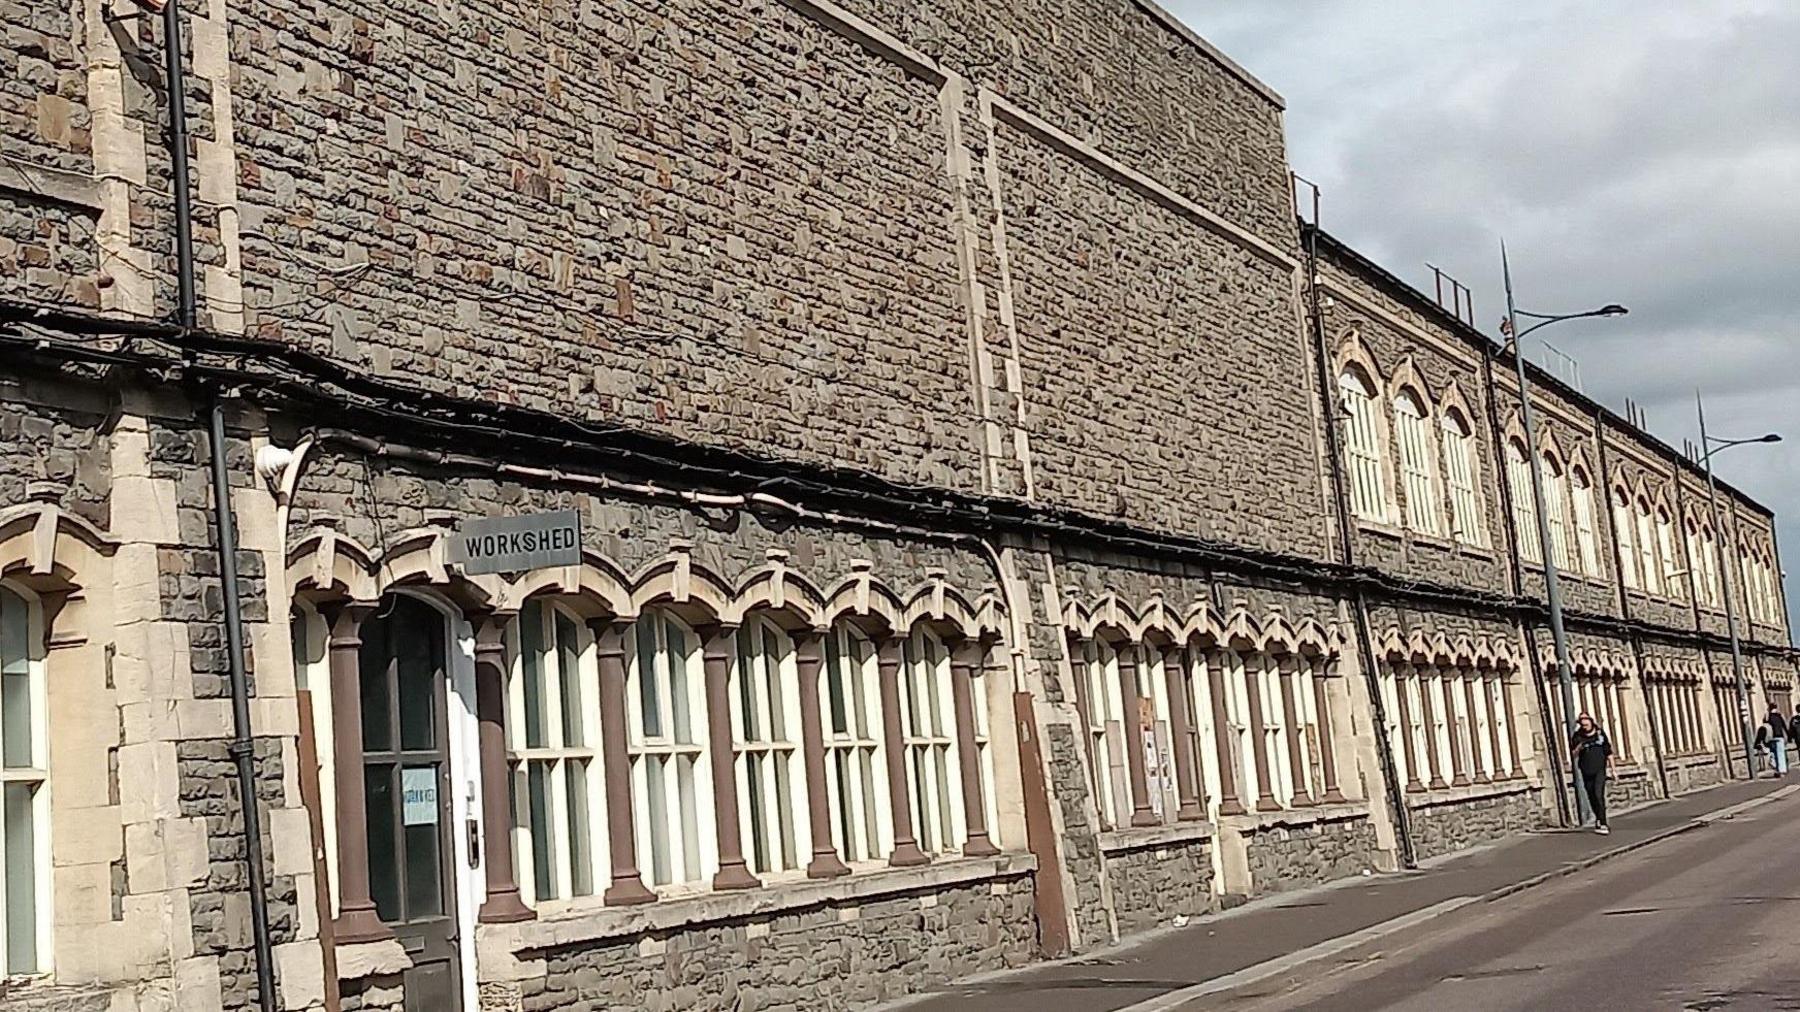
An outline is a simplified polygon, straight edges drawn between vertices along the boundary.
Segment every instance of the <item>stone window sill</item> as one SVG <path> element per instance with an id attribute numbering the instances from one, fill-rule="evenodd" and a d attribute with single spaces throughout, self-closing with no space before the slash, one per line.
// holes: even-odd
<path id="1" fill-rule="evenodd" d="M 1210 822 L 1201 820 L 1148 827 L 1130 827 L 1101 833 L 1099 838 L 1101 850 L 1109 854 L 1175 846 L 1208 840 L 1214 836 L 1214 829 Z"/>
<path id="2" fill-rule="evenodd" d="M 1221 823 L 1244 830 L 1258 830 L 1281 826 L 1295 827 L 1330 822 L 1336 822 L 1368 817 L 1368 806 L 1363 802 L 1354 800 L 1338 804 L 1310 806 L 1271 812 L 1252 811 L 1241 815 L 1221 816 Z"/>
<path id="3" fill-rule="evenodd" d="M 988 858 L 949 858 L 913 868 L 890 868 L 828 880 L 810 880 L 741 891 L 717 892 L 626 907 L 605 907 L 595 896 L 590 904 L 547 914 L 535 920 L 506 924 L 477 925 L 478 944 L 484 949 L 499 945 L 510 955 L 540 949 L 678 930 L 695 925 L 731 920 L 765 920 L 786 911 L 818 905 L 855 905 L 882 898 L 910 893 L 927 894 L 950 887 L 1022 877 L 1036 870 L 1035 857 L 1025 853 L 1007 853 Z"/>
<path id="4" fill-rule="evenodd" d="M 1454 786 L 1418 792 L 1409 792 L 1406 796 L 1408 810 L 1417 810 L 1527 793 L 1538 789 L 1538 785 L 1523 776 L 1484 784 L 1474 783 L 1463 786 Z"/>
<path id="5" fill-rule="evenodd" d="M 1701 766 L 1718 764 L 1719 758 L 1715 753 L 1707 751 L 1676 754 L 1670 754 L 1665 757 L 1668 763 L 1679 768 L 1687 769 Z"/>

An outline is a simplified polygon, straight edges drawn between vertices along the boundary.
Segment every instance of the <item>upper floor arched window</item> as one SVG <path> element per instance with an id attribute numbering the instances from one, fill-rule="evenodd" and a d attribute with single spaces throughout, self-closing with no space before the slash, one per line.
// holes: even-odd
<path id="1" fill-rule="evenodd" d="M 1352 511 L 1359 518 L 1383 522 L 1389 521 L 1380 421 L 1371 380 L 1360 368 L 1351 365 L 1339 375 L 1339 388 L 1344 414 L 1344 449 Z"/>
<path id="2" fill-rule="evenodd" d="M 1442 415 L 1442 434 L 1446 479 L 1450 495 L 1452 536 L 1464 543 L 1477 546 L 1485 545 L 1486 539 L 1478 488 L 1475 450 L 1472 430 L 1463 414 L 1453 407 Z"/>
<path id="3" fill-rule="evenodd" d="M 1612 502 L 1613 533 L 1616 541 L 1623 581 L 1626 587 L 1632 589 L 1642 589 L 1644 585 L 1641 569 L 1642 561 L 1637 546 L 1637 526 L 1629 495 L 1622 487 L 1614 490 Z"/>
<path id="4" fill-rule="evenodd" d="M 1640 495 L 1635 506 L 1636 539 L 1643 582 L 1642 590 L 1650 594 L 1663 594 L 1665 570 L 1660 559 L 1655 521 L 1649 501 Z"/>
<path id="5" fill-rule="evenodd" d="M 1528 562 L 1540 563 L 1544 560 L 1538 534 L 1536 507 L 1531 485 L 1530 466 L 1524 445 L 1518 438 L 1508 441 L 1506 466 L 1508 483 L 1514 508 L 1514 534 L 1520 556 Z"/>
<path id="6" fill-rule="evenodd" d="M 596 798 L 603 784 L 599 750 L 598 674 L 591 635 L 568 609 L 544 598 L 531 598 L 521 609 L 516 626 L 513 672 L 508 692 L 511 717 L 506 723 L 515 808 L 515 853 L 526 901 L 533 903 L 591 895 L 604 873 L 605 805 Z"/>
<path id="7" fill-rule="evenodd" d="M 1566 473 L 1559 459 L 1552 453 L 1545 452 L 1541 459 L 1544 481 L 1545 514 L 1549 531 L 1553 562 L 1560 571 L 1572 569 L 1567 505 L 1568 487 Z"/>
<path id="8" fill-rule="evenodd" d="M 1433 462 L 1435 448 L 1427 422 L 1428 412 L 1420 396 L 1411 388 L 1403 388 L 1394 398 L 1395 435 L 1398 447 L 1407 527 L 1422 533 L 1435 535 L 1441 532 L 1441 504 L 1436 488 L 1435 468 Z"/>
<path id="9" fill-rule="evenodd" d="M 840 620 L 825 637 L 821 725 L 825 757 L 825 780 L 834 844 L 845 862 L 870 861 L 886 855 L 892 848 L 891 812 L 883 749 L 878 666 L 874 644 L 852 623 Z"/>
<path id="10" fill-rule="evenodd" d="M 1595 518 L 1595 504 L 1592 481 L 1584 467 L 1577 465 L 1570 468 L 1570 489 L 1575 535 L 1575 562 L 1581 572 L 1591 576 L 1601 576 L 1601 568 Z"/>

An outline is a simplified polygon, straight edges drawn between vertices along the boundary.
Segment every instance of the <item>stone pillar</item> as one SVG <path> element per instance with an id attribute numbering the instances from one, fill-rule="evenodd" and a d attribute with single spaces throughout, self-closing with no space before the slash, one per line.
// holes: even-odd
<path id="1" fill-rule="evenodd" d="M 759 887 L 761 883 L 747 868 L 743 852 L 742 833 L 737 802 L 733 735 L 731 725 L 729 681 L 735 650 L 736 626 L 718 625 L 701 631 L 710 763 L 719 866 L 712 883 L 714 890 L 733 890 Z"/>
<path id="2" fill-rule="evenodd" d="M 1418 681 L 1427 741 L 1426 754 L 1426 764 L 1429 775 L 1428 788 L 1441 789 L 1448 786 L 1442 775 L 1442 762 L 1437 745 L 1436 731 L 1437 713 L 1436 703 L 1441 701 L 1433 697 L 1440 695 L 1432 687 L 1432 677 L 1423 670 L 1419 670 Z"/>
<path id="3" fill-rule="evenodd" d="M 1314 804 L 1309 785 L 1310 777 L 1305 765 L 1300 741 L 1305 725 L 1295 701 L 1294 680 L 1297 676 L 1299 657 L 1289 654 L 1277 661 L 1276 675 L 1279 681 L 1282 701 L 1286 716 L 1287 738 L 1287 751 L 1293 778 L 1293 805 L 1297 808 Z"/>
<path id="4" fill-rule="evenodd" d="M 1320 748 L 1324 795 L 1320 800 L 1327 804 L 1341 803 L 1347 800 L 1340 790 L 1335 759 L 1335 741 L 1332 728 L 1329 686 L 1331 682 L 1327 675 L 1327 665 L 1323 659 L 1315 659 L 1312 664 L 1320 742 Z"/>
<path id="5" fill-rule="evenodd" d="M 981 773 L 974 721 L 973 672 L 983 661 L 988 647 L 979 641 L 967 641 L 953 645 L 951 655 L 952 692 L 960 775 L 967 837 L 962 850 L 964 856 L 989 856 L 999 853 L 999 848 L 992 843 L 986 825 L 985 794 Z"/>
<path id="6" fill-rule="evenodd" d="M 1465 753 L 1463 748 L 1464 736 L 1457 723 L 1456 716 L 1455 682 L 1460 680 L 1460 672 L 1455 677 L 1439 668 L 1438 682 L 1445 714 L 1446 734 L 1450 748 L 1453 775 L 1451 782 L 1453 786 L 1468 786 L 1471 782 L 1469 768 L 1473 760 L 1473 756 Z M 1468 717 L 1472 723 L 1473 717 L 1472 712 Z"/>
<path id="7" fill-rule="evenodd" d="M 1230 728 L 1225 701 L 1225 682 L 1221 655 L 1214 651 L 1207 660 L 1210 706 L 1215 734 L 1215 748 L 1220 777 L 1220 801 L 1219 814 L 1223 816 L 1245 814 L 1245 809 L 1239 797 L 1236 782 L 1236 767 L 1232 755 L 1230 741 L 1234 734 Z"/>
<path id="8" fill-rule="evenodd" d="M 880 641 L 878 648 L 878 668 L 884 730 L 884 751 L 888 773 L 894 846 L 889 863 L 898 867 L 922 865 L 931 859 L 918 847 L 911 818 L 899 685 L 901 658 L 901 639 L 889 635 Z"/>
<path id="9" fill-rule="evenodd" d="M 595 640 L 599 674 L 599 701 L 602 729 L 602 753 L 611 873 L 611 883 L 602 895 L 605 905 L 629 905 L 654 901 L 656 895 L 645 886 L 636 863 L 630 764 L 627 742 L 625 639 L 631 625 L 614 619 L 600 619 L 589 622 Z"/>
<path id="10" fill-rule="evenodd" d="M 1470 768 L 1473 772 L 1475 783 L 1489 784 L 1493 778 L 1491 768 L 1479 760 L 1480 746 L 1480 733 L 1477 721 L 1476 692 L 1475 686 L 1481 680 L 1478 673 L 1466 672 L 1461 680 L 1464 690 L 1464 699 L 1467 716 L 1467 732 L 1466 737 Z M 1491 712 L 1489 723 L 1493 724 Z"/>
<path id="11" fill-rule="evenodd" d="M 850 871 L 836 851 L 832 841 L 825 769 L 825 759 L 820 705 L 819 678 L 824 659 L 821 634 L 814 630 L 794 635 L 798 682 L 803 758 L 809 805 L 808 811 L 810 832 L 812 839 L 812 855 L 806 871 L 809 878 L 822 879 L 845 875 Z"/>
<path id="12" fill-rule="evenodd" d="M 479 620 L 476 633 L 475 663 L 480 768 L 483 804 L 483 843 L 486 898 L 477 915 L 482 923 L 503 923 L 532 919 L 537 915 L 523 904 L 514 870 L 510 809 L 509 775 L 506 756 L 505 730 L 506 666 L 504 628 L 512 616 L 492 612 Z"/>
<path id="13" fill-rule="evenodd" d="M 354 602 L 338 605 L 328 619 L 330 623 L 329 660 L 332 688 L 339 894 L 339 914 L 334 924 L 334 938 L 342 945 L 392 938 L 392 931 L 380 920 L 370 894 L 361 706 L 360 631 L 363 621 L 376 610 L 373 602 Z"/>
<path id="14" fill-rule="evenodd" d="M 1245 669 L 1246 695 L 1251 731 L 1254 765 L 1258 780 L 1258 795 L 1256 805 L 1257 811 L 1279 811 L 1280 807 L 1272 792 L 1269 773 L 1265 725 L 1262 706 L 1262 683 L 1260 666 L 1254 671 L 1246 662 Z"/>
<path id="15" fill-rule="evenodd" d="M 1424 785 L 1419 775 L 1420 765 L 1416 739 L 1412 732 L 1412 710 L 1408 682 L 1412 667 L 1408 664 L 1395 664 L 1393 668 L 1396 693 L 1400 714 L 1400 732 L 1406 769 L 1406 790 L 1412 792 L 1424 791 Z"/>
<path id="16" fill-rule="evenodd" d="M 1153 826 L 1159 822 L 1149 799 L 1144 752 L 1144 736 L 1140 716 L 1140 698 L 1137 679 L 1138 659 L 1135 644 L 1118 652 L 1118 681 L 1123 715 L 1125 748 L 1133 807 L 1131 822 L 1132 826 Z"/>
<path id="17" fill-rule="evenodd" d="M 1204 818 L 1204 807 L 1199 792 L 1196 764 L 1198 758 L 1189 697 L 1185 648 L 1175 645 L 1164 656 L 1165 687 L 1171 712 L 1171 736 L 1174 742 L 1178 802 L 1177 821 L 1197 821 Z"/>

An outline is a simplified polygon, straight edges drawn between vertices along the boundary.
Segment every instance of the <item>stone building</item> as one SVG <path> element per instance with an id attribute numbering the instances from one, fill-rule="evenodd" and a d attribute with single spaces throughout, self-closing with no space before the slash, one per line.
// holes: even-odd
<path id="1" fill-rule="evenodd" d="M 6 1007 L 128 1011 L 259 1007 L 259 923 L 266 926 L 273 1009 L 712 1009 L 864 1005 L 954 977 L 1078 951 L 1249 898 L 1430 857 L 1556 819 L 1561 717 L 1541 591 L 1546 560 L 1563 572 L 1579 704 L 1615 730 L 1628 800 L 1698 789 L 1730 775 L 1737 705 L 1723 605 L 1735 604 L 1755 698 L 1790 703 L 1794 673 L 1770 510 L 1727 487 L 1715 512 L 1692 462 L 1552 377 L 1533 371 L 1540 445 L 1525 445 L 1507 351 L 1293 211 L 1279 97 L 1148 0 L 878 3 L 856 0 L 495 5 L 182 3 L 198 326 L 181 328 L 161 22 L 97 0 L 0 0 L 0 656 L 1 854 Z M 455 560 L 458 531 L 475 519 L 562 510 L 579 515 L 580 561 L 524 572 L 475 574 Z M 248 727 L 236 724 L 225 559 L 238 573 Z M 1554 558 L 1541 559 L 1523 473 L 1532 453 L 1544 461 Z M 221 554 L 210 465 L 221 457 L 237 551 Z M 253 766 L 259 846 L 247 849 L 239 757 Z"/>

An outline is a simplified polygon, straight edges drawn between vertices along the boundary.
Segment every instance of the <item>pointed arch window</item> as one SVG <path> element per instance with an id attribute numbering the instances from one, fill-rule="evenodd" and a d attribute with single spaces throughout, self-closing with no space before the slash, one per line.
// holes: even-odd
<path id="1" fill-rule="evenodd" d="M 1546 519 L 1549 530 L 1553 562 L 1560 571 L 1572 569 L 1571 561 L 1569 527 L 1566 504 L 1568 489 L 1567 476 L 1560 462 L 1553 453 L 1544 453 L 1541 459 L 1545 481 L 1544 495 Z"/>
<path id="2" fill-rule="evenodd" d="M 1515 537 L 1520 556 L 1528 562 L 1539 563 L 1543 562 L 1541 546 L 1538 537 L 1536 507 L 1531 488 L 1530 467 L 1524 446 L 1518 439 L 1507 442 L 1507 480 L 1512 493 Z"/>
<path id="3" fill-rule="evenodd" d="M 1613 528 L 1625 586 L 1630 589 L 1643 589 L 1644 585 L 1641 569 L 1641 559 L 1637 546 L 1637 527 L 1630 499 L 1622 488 L 1615 490 L 1612 503 Z"/>
<path id="4" fill-rule="evenodd" d="M 1636 502 L 1635 517 L 1637 547 L 1643 579 L 1643 590 L 1650 594 L 1663 594 L 1664 571 L 1660 562 L 1655 521 L 1648 500 L 1641 497 Z"/>
<path id="5" fill-rule="evenodd" d="M 1575 563 L 1583 573 L 1592 576 L 1600 576 L 1601 572 L 1595 521 L 1595 503 L 1592 483 L 1585 468 L 1578 465 L 1570 468 L 1570 488 L 1575 538 Z"/>
<path id="6" fill-rule="evenodd" d="M 1685 599 L 1685 583 L 1675 575 L 1679 568 L 1674 525 L 1666 509 L 1658 509 L 1656 516 L 1657 552 L 1659 564 L 1669 596 L 1678 600 Z"/>
<path id="7" fill-rule="evenodd" d="M 1458 541 L 1478 547 L 1486 544 L 1476 473 L 1474 441 L 1471 428 L 1459 410 L 1449 409 L 1442 415 L 1442 435 L 1447 484 L 1450 492 L 1452 534 Z"/>
<path id="8" fill-rule="evenodd" d="M 1380 425 L 1373 386 L 1368 376 L 1359 368 L 1351 365 L 1342 372 L 1339 379 L 1339 389 L 1344 411 L 1345 452 L 1352 510 L 1361 519 L 1385 522 L 1389 519 L 1385 487 Z"/>
<path id="9" fill-rule="evenodd" d="M 1394 398 L 1395 433 L 1398 446 L 1407 526 L 1422 533 L 1435 535 L 1441 532 L 1441 505 L 1436 487 L 1435 471 L 1432 460 L 1435 451 L 1427 423 L 1428 412 L 1418 392 L 1404 387 Z"/>

